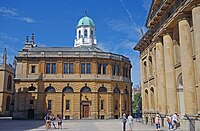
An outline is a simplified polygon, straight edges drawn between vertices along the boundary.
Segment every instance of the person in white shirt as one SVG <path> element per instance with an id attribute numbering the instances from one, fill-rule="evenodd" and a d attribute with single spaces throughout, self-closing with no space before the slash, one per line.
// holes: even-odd
<path id="1" fill-rule="evenodd" d="M 128 131 L 132 131 L 133 129 L 133 116 L 132 118 L 131 114 L 129 114 L 128 119 L 127 123 L 128 121 Z"/>
<path id="2" fill-rule="evenodd" d="M 178 128 L 177 127 L 177 113 L 174 113 L 173 117 L 172 115 L 172 120 L 174 129 Z"/>

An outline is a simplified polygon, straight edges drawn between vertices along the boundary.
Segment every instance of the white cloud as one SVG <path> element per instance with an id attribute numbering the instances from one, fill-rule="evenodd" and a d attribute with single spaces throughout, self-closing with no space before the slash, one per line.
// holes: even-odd
<path id="1" fill-rule="evenodd" d="M 0 41 L 5 41 L 18 42 L 19 40 L 15 37 L 9 36 L 5 33 L 0 32 Z"/>
<path id="2" fill-rule="evenodd" d="M 34 18 L 26 17 L 20 17 L 17 19 L 24 21 L 28 23 L 35 23 L 37 21 L 33 19 Z"/>
<path id="3" fill-rule="evenodd" d="M 18 13 L 16 9 L 12 8 L 2 7 L 0 7 L 0 15 L 1 15 L 7 18 L 12 19 L 19 20 L 23 21 L 27 23 L 33 23 L 37 22 L 35 19 L 28 17 L 23 16 Z"/>

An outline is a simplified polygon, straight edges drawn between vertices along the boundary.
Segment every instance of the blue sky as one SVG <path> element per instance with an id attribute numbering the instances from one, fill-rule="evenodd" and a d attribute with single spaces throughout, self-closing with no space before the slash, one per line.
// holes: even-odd
<path id="1" fill-rule="evenodd" d="M 82 0 L 0 0 L 0 53 L 2 57 L 3 48 L 7 48 L 8 56 L 8 62 L 12 64 L 13 62 L 14 56 L 16 56 L 18 51 L 24 47 L 25 39 L 26 34 L 30 36 L 33 31 L 35 35 L 35 41 L 38 46 L 51 46 L 55 47 L 58 46 L 73 47 L 75 35 L 76 26 L 80 18 L 84 16 L 85 9 L 89 17 L 92 18 L 96 26 L 96 32 L 98 47 L 102 48 L 105 51 L 122 54 L 130 59 L 132 64 L 132 80 L 134 84 L 138 84 L 140 81 L 139 52 L 133 50 L 133 48 L 139 39 L 140 37 L 140 29 L 146 30 L 145 23 L 147 15 L 151 2 L 151 0 Z M 0 59 L 0 64 L 2 61 Z"/>

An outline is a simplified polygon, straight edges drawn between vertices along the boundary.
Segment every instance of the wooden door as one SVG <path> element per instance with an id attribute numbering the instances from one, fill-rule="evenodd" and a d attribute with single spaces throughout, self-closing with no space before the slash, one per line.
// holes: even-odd
<path id="1" fill-rule="evenodd" d="M 83 105 L 83 118 L 88 118 L 89 116 L 89 105 Z"/>

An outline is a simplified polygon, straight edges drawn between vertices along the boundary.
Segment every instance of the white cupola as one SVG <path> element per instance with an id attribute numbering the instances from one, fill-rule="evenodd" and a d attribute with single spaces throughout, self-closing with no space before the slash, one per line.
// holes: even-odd
<path id="1" fill-rule="evenodd" d="M 80 19 L 76 28 L 76 37 L 74 43 L 74 47 L 85 46 L 87 46 L 96 45 L 97 43 L 95 34 L 96 28 L 94 23 L 93 20 L 86 15 L 84 17 Z"/>

